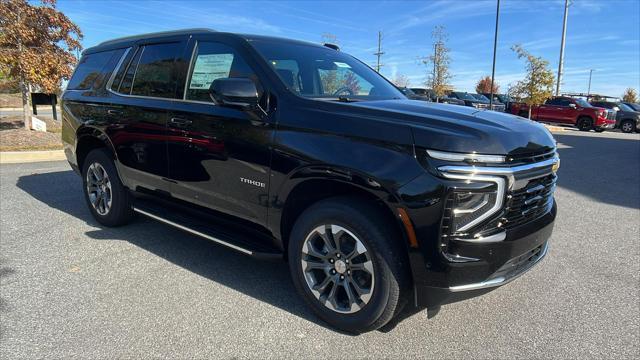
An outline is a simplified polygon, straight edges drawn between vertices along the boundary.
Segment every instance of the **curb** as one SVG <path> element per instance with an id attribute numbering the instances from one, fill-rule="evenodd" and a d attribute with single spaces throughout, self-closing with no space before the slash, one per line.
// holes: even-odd
<path id="1" fill-rule="evenodd" d="M 21 107 L 12 108 L 8 107 L 0 107 L 0 112 L 5 111 L 23 111 L 23 108 Z M 57 113 L 58 112 L 60 112 L 60 108 L 58 105 L 56 108 Z M 47 107 L 50 109 L 50 106 Z M 45 106 L 47 105 L 43 105 L 41 106 Z"/>
<path id="2" fill-rule="evenodd" d="M 54 161 L 67 160 L 63 150 L 53 150 L 51 151 L 18 151 L 0 152 L 0 164 L 7 164 L 24 163 L 37 162 Z"/>
<path id="3" fill-rule="evenodd" d="M 563 127 L 557 126 L 555 126 L 544 124 L 544 125 L 549 131 L 554 132 L 561 132 L 567 130 Z"/>

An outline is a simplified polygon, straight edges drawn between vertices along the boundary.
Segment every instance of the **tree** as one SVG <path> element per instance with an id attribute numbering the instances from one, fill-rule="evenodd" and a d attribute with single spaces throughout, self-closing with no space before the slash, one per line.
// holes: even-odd
<path id="1" fill-rule="evenodd" d="M 348 71 L 348 72 L 344 77 L 344 87 L 350 90 L 352 95 L 358 95 L 361 89 L 361 86 L 360 86 L 358 77 L 356 76 L 354 72 L 350 71 Z"/>
<path id="2" fill-rule="evenodd" d="M 498 84 L 494 82 L 493 87 L 493 91 L 491 91 L 491 77 L 489 76 L 485 76 L 478 81 L 475 88 L 477 93 L 490 93 L 497 94 L 499 91 L 499 86 Z"/>
<path id="3" fill-rule="evenodd" d="M 436 96 L 436 101 L 443 97 L 450 88 L 449 82 L 452 76 L 449 72 L 449 67 L 451 60 L 449 54 L 450 49 L 446 47 L 446 41 L 449 39 L 444 26 L 436 26 L 432 33 L 432 38 L 434 41 L 434 53 L 426 58 L 422 60 L 423 64 L 429 67 L 429 73 L 427 78 L 426 85 L 432 89 Z"/>
<path id="4" fill-rule="evenodd" d="M 638 102 L 638 98 L 636 90 L 632 88 L 627 88 L 624 93 L 622 97 L 622 100 L 625 102 L 636 103 Z"/>
<path id="5" fill-rule="evenodd" d="M 11 78 L 18 80 L 22 97 L 25 127 L 30 130 L 31 122 L 31 112 L 29 104 L 29 92 L 34 86 L 38 86 L 45 92 L 53 93 L 59 88 L 61 79 L 67 79 L 71 76 L 76 59 L 73 53 L 81 49 L 80 41 L 83 37 L 81 30 L 62 13 L 56 9 L 56 0 L 41 0 L 40 5 L 33 5 L 26 0 L 0 0 L 0 69 Z"/>
<path id="6" fill-rule="evenodd" d="M 522 99 L 529 106 L 529 119 L 531 116 L 531 107 L 534 105 L 539 105 L 552 96 L 552 91 L 555 79 L 552 71 L 548 68 L 549 64 L 547 60 L 532 55 L 519 45 L 514 45 L 511 49 L 516 53 L 519 59 L 525 58 L 526 62 L 526 75 L 524 79 L 517 82 L 512 90 L 516 98 Z"/>
<path id="7" fill-rule="evenodd" d="M 408 77 L 402 74 L 397 74 L 393 80 L 392 79 L 392 83 L 396 86 L 402 88 L 411 86 L 410 85 L 410 81 Z"/>

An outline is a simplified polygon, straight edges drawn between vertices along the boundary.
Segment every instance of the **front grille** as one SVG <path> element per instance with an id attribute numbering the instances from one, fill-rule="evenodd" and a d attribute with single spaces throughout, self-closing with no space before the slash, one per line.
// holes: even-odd
<path id="1" fill-rule="evenodd" d="M 507 196 L 507 200 L 505 210 L 503 215 L 500 219 L 502 226 L 507 229 L 515 227 L 539 217 L 547 212 L 552 203 L 553 196 L 555 189 L 557 177 L 554 173 L 540 178 L 530 180 L 525 187 L 511 192 Z"/>
<path id="2" fill-rule="evenodd" d="M 553 158 L 556 154 L 555 150 L 548 151 L 546 150 L 541 150 L 543 151 L 529 152 L 511 155 L 507 158 L 510 163 L 533 163 L 542 161 L 547 160 Z"/>
<path id="3" fill-rule="evenodd" d="M 607 110 L 606 115 L 607 120 L 616 120 L 616 111 L 612 110 Z"/>

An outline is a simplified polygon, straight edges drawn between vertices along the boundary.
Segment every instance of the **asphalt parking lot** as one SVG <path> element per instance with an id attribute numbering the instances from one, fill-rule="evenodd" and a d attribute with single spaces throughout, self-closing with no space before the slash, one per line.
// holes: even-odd
<path id="1" fill-rule="evenodd" d="M 177 358 L 251 357 L 270 358 L 420 357 L 431 358 L 638 358 L 640 351 L 640 134 L 562 132 L 555 135 L 562 161 L 557 197 L 559 213 L 548 257 L 525 276 L 482 297 L 446 306 L 430 320 L 425 312 L 409 317 L 389 332 L 376 331 L 355 337 L 333 331 L 316 318 L 295 294 L 285 263 L 260 262 L 143 217 L 123 228 L 102 228 L 92 219 L 81 195 L 80 180 L 64 162 L 0 165 L 0 358 L 48 358 L 164 357 Z"/>

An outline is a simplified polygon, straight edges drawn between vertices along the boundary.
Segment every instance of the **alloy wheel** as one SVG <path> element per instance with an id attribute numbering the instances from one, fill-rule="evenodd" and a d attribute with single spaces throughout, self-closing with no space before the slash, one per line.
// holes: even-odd
<path id="1" fill-rule="evenodd" d="M 633 128 L 633 124 L 630 122 L 625 122 L 622 124 L 622 128 L 621 130 L 626 133 L 632 132 Z"/>
<path id="2" fill-rule="evenodd" d="M 87 170 L 86 179 L 87 193 L 91 204 L 95 210 L 100 215 L 106 215 L 110 211 L 112 203 L 112 189 L 109 177 L 103 166 L 96 162 L 91 164 Z"/>
<path id="3" fill-rule="evenodd" d="M 325 307 L 340 313 L 354 313 L 360 310 L 370 301 L 375 283 L 374 269 L 370 253 L 359 238 L 347 229 L 334 224 L 326 224 L 317 227 L 310 232 L 303 242 L 301 265 L 307 285 L 313 294 Z"/>

